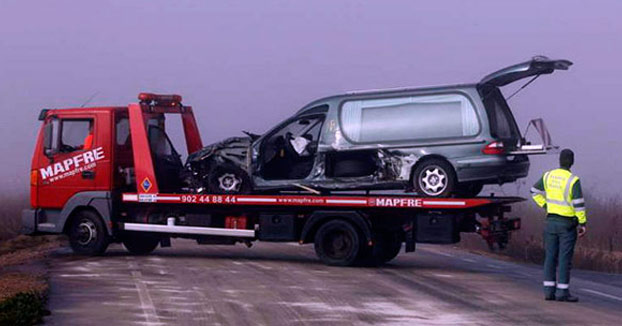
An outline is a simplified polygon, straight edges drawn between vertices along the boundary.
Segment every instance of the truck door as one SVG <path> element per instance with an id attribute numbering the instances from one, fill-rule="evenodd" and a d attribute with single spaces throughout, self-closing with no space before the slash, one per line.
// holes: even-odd
<path id="1" fill-rule="evenodd" d="M 69 199 L 78 192 L 98 190 L 98 181 L 103 182 L 106 178 L 103 171 L 110 162 L 110 154 L 104 150 L 101 123 L 96 114 L 70 114 L 61 116 L 50 116 L 45 122 L 44 128 L 43 155 L 39 155 L 38 169 L 39 173 L 38 200 L 39 207 L 50 208 L 62 208 Z"/>

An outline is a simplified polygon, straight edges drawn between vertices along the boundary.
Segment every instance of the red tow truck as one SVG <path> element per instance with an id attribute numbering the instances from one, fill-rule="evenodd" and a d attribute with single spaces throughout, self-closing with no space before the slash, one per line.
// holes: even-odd
<path id="1" fill-rule="evenodd" d="M 39 118 L 43 123 L 38 135 L 30 173 L 30 208 L 22 212 L 23 234 L 67 233 L 72 248 L 77 254 L 102 255 L 111 242 L 121 242 L 132 254 L 148 254 L 159 246 L 168 247 L 172 237 L 192 238 L 200 244 L 233 244 L 241 242 L 250 246 L 253 241 L 269 241 L 313 243 L 318 256 L 326 264 L 342 266 L 385 263 L 398 255 L 404 242 L 406 252 L 415 251 L 415 243 L 457 243 L 462 232 L 477 232 L 492 246 L 504 247 L 509 240 L 510 232 L 520 228 L 520 218 L 505 218 L 511 204 L 524 200 L 518 197 L 422 198 L 409 194 L 332 193 L 316 194 L 308 192 L 286 193 L 265 193 L 238 195 L 210 194 L 185 191 L 175 168 L 182 164 L 165 131 L 165 115 L 176 114 L 181 116 L 188 154 L 203 147 L 192 108 L 181 104 L 181 96 L 140 93 L 139 102 L 123 107 L 103 107 L 41 110 Z"/>

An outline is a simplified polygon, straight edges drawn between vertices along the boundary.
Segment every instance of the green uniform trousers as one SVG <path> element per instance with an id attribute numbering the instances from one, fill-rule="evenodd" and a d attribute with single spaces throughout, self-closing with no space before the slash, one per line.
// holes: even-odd
<path id="1" fill-rule="evenodd" d="M 570 277 L 570 273 L 575 244 L 577 239 L 577 222 L 575 218 L 571 218 L 559 216 L 549 216 L 546 220 L 546 225 L 544 233 L 544 239 L 546 252 L 544 264 L 544 287 L 545 295 L 551 295 L 555 293 L 556 288 L 562 292 L 562 295 L 568 293 Z"/>

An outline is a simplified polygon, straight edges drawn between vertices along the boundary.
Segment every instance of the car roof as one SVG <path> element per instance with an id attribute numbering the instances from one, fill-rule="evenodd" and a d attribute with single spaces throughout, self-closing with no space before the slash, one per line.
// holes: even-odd
<path id="1" fill-rule="evenodd" d="M 379 89 L 358 90 L 350 91 L 340 94 L 333 95 L 314 100 L 306 105 L 296 113 L 296 115 L 304 113 L 320 105 L 330 102 L 350 98 L 355 98 L 361 96 L 367 97 L 377 95 L 399 95 L 400 93 L 423 92 L 430 92 L 450 90 L 472 88 L 477 87 L 478 83 L 467 83 L 463 84 L 444 85 L 424 86 L 420 86 L 402 87 Z"/>

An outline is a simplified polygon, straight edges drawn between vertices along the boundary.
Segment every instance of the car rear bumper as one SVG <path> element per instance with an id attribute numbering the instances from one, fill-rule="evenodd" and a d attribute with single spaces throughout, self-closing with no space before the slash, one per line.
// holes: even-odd
<path id="1" fill-rule="evenodd" d="M 489 184 L 513 182 L 520 178 L 525 178 L 528 174 L 530 163 L 527 156 L 521 155 L 514 156 L 498 155 L 491 155 L 488 157 L 479 157 L 471 159 L 459 160 L 456 163 L 457 169 L 457 177 L 459 182 L 470 182 L 477 181 L 485 184 Z"/>

